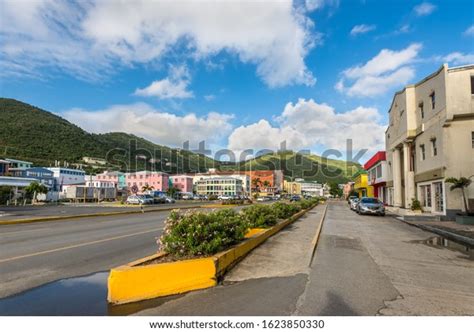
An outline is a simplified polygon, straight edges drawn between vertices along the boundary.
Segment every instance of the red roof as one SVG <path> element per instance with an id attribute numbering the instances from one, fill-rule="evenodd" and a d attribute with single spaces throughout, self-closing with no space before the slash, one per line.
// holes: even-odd
<path id="1" fill-rule="evenodd" d="M 386 159 L 386 152 L 384 151 L 380 151 L 376 153 L 364 164 L 364 169 L 367 170 L 371 168 L 376 164 L 381 161 L 385 161 Z"/>

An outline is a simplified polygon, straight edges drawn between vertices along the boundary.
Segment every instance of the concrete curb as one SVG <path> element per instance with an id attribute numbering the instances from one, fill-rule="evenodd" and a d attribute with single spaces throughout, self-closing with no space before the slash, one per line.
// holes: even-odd
<path id="1" fill-rule="evenodd" d="M 318 228 L 317 229 L 315 236 L 314 235 L 311 245 L 312 243 L 312 251 L 309 263 L 309 265 L 307 266 L 311 267 L 313 260 L 317 247 L 322 229 L 326 214 L 328 206 L 328 204 L 326 204 L 323 211 Z"/>
<path id="2" fill-rule="evenodd" d="M 287 219 L 268 229 L 251 230 L 244 241 L 224 251 L 209 257 L 198 258 L 179 261 L 145 265 L 161 257 L 165 253 L 158 253 L 112 269 L 108 279 L 108 303 L 122 304 L 187 292 L 216 286 L 219 278 L 229 270 L 246 255 L 279 231 L 299 218 L 315 206 L 299 212 Z"/>
<path id="3" fill-rule="evenodd" d="M 474 239 L 467 237 L 451 232 L 439 229 L 438 228 L 426 225 L 419 224 L 415 224 L 405 220 L 399 219 L 407 224 L 421 229 L 427 231 L 437 234 L 451 240 L 470 246 L 474 246 Z"/>
<path id="4" fill-rule="evenodd" d="M 74 219 L 93 217 L 120 215 L 134 214 L 154 212 L 169 211 L 176 209 L 186 209 L 209 208 L 218 208 L 229 207 L 225 205 L 220 206 L 202 205 L 198 205 L 194 206 L 182 207 L 176 206 L 159 209 L 145 209 L 144 212 L 140 209 L 128 211 L 122 211 L 104 212 L 85 214 L 62 216 L 48 216 L 36 218 L 29 218 L 12 220 L 8 220 L 0 221 L 0 226 L 5 225 L 9 225 L 18 224 L 39 222 L 50 221 L 68 221 Z"/>

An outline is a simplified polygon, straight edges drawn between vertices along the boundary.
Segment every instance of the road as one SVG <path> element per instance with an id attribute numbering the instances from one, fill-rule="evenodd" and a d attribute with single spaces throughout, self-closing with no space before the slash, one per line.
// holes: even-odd
<path id="1" fill-rule="evenodd" d="M 30 291 L 0 301 L 0 313 L 44 315 L 122 315 L 126 314 L 155 315 L 474 315 L 474 262 L 468 252 L 450 249 L 430 244 L 434 235 L 390 217 L 360 216 L 349 210 L 345 202 L 329 203 L 317 250 L 312 260 L 312 241 L 320 223 L 324 205 L 319 206 L 254 250 L 228 273 L 221 284 L 215 288 L 123 306 L 108 306 L 106 302 L 107 271 L 111 268 L 150 254 L 156 250 L 155 238 L 160 235 L 167 212 L 159 212 L 111 217 L 85 218 L 67 222 L 48 222 L 0 227 L 0 298 L 26 290 Z M 28 290 L 51 281 L 56 281 L 48 285 Z"/>
<path id="2" fill-rule="evenodd" d="M 50 221 L 31 224 L 5 225 L 0 226 L 0 294 L 0 298 L 8 296 L 55 280 L 94 273 L 100 271 L 106 271 L 111 268 L 151 254 L 157 251 L 156 237 L 159 237 L 164 226 L 164 222 L 170 211 L 148 212 L 141 214 L 135 214 L 74 219 L 66 221 Z"/>
<path id="3" fill-rule="evenodd" d="M 139 315 L 353 315 L 474 315 L 474 261 L 468 259 L 468 253 L 425 244 L 433 235 L 391 217 L 360 216 L 349 210 L 346 202 L 330 203 L 316 252 L 310 267 L 308 263 L 312 236 L 315 232 L 321 212 L 320 206 L 285 230 L 274 236 L 250 254 L 227 275 L 222 285 L 211 289 L 190 293 L 138 312 Z"/>
<path id="4" fill-rule="evenodd" d="M 140 210 L 140 207 L 136 205 L 123 205 L 101 204 L 91 204 L 75 204 L 57 205 L 35 206 L 4 206 L 0 207 L 0 221 L 42 217 L 79 215 L 86 214 L 113 212 L 136 211 Z M 196 206 L 211 203 L 213 202 L 191 201 L 179 201 L 174 204 L 146 205 L 142 207 L 146 210 L 167 209 L 171 207 L 181 208 Z"/>

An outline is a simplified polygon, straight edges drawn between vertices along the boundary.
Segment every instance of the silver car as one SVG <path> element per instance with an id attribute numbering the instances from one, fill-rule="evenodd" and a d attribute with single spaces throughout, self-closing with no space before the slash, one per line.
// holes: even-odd
<path id="1" fill-rule="evenodd" d="M 360 214 L 373 214 L 381 216 L 385 216 L 385 209 L 384 205 L 381 201 L 376 198 L 372 198 L 364 197 L 358 203 L 356 208 L 356 212 Z"/>
<path id="2" fill-rule="evenodd" d="M 349 202 L 350 206 L 350 209 L 354 211 L 356 211 L 357 207 L 357 205 L 359 202 L 359 198 L 352 198 L 352 200 L 351 198 Z"/>

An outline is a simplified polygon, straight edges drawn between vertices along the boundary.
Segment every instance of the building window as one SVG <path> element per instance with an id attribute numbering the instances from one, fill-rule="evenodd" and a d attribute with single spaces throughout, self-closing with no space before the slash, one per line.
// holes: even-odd
<path id="1" fill-rule="evenodd" d="M 436 138 L 434 138 L 431 140 L 432 146 L 432 150 L 433 156 L 437 156 L 437 151 Z"/>
<path id="2" fill-rule="evenodd" d="M 471 138 L 472 144 L 472 148 L 474 148 L 474 132 L 471 132 Z"/>
<path id="3" fill-rule="evenodd" d="M 425 160 L 425 146 L 426 145 L 422 144 L 420 146 L 421 155 L 420 153 L 421 157 L 421 160 Z"/>
<path id="4" fill-rule="evenodd" d="M 424 105 L 422 101 L 418 106 L 420 111 L 421 117 L 423 120 L 424 116 Z"/>
<path id="5" fill-rule="evenodd" d="M 430 95 L 432 109 L 435 109 L 436 97 L 434 90 Z"/>
<path id="6" fill-rule="evenodd" d="M 474 95 L 474 76 L 472 76 L 470 77 L 471 87 L 471 94 Z"/>

